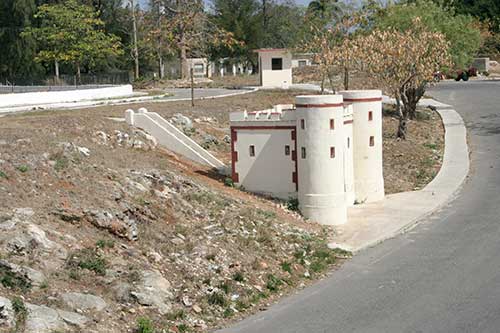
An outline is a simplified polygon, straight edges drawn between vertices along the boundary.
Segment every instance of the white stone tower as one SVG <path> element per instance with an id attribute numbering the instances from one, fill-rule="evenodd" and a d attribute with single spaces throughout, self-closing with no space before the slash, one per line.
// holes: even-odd
<path id="1" fill-rule="evenodd" d="M 298 181 L 298 190 L 299 208 L 304 216 L 321 224 L 338 225 L 346 223 L 347 219 L 347 213 L 344 188 L 344 165 L 343 152 L 345 144 L 343 128 L 344 128 L 344 111 L 342 95 L 315 95 L 313 96 L 296 96 L 297 125 L 297 141 Z"/>
<path id="2" fill-rule="evenodd" d="M 344 148 L 343 152 L 344 156 L 344 170 L 345 192 L 346 204 L 348 207 L 354 205 L 355 201 L 355 191 L 354 168 L 353 141 L 353 108 L 350 104 L 344 106 Z"/>
<path id="3" fill-rule="evenodd" d="M 382 157 L 383 148 L 382 135 L 382 92 L 379 90 L 361 90 L 357 91 L 341 91 L 340 94 L 343 95 L 344 103 L 353 105 L 353 141 L 355 192 L 355 198 L 356 202 L 361 203 L 378 201 L 384 198 L 383 160 Z"/>

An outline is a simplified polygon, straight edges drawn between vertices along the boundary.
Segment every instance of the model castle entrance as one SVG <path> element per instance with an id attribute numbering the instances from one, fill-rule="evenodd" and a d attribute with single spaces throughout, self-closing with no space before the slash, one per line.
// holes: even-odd
<path id="1" fill-rule="evenodd" d="M 384 187 L 382 163 L 382 100 L 381 91 L 375 90 L 367 91 L 346 91 L 336 95 L 324 95 L 296 96 L 296 105 L 277 105 L 272 109 L 254 112 L 239 111 L 231 113 L 230 118 L 231 127 L 232 177 L 235 184 L 242 186 L 247 190 L 285 199 L 298 196 L 300 210 L 305 217 L 323 224 L 344 224 L 347 220 L 347 207 L 356 203 L 371 202 L 384 199 Z"/>

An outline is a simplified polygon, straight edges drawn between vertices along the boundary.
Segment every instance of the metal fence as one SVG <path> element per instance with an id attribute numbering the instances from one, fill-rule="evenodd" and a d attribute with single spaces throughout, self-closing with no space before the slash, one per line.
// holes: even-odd
<path id="1" fill-rule="evenodd" d="M 47 91 L 64 91 L 80 89 L 89 89 L 110 86 L 129 84 L 132 82 L 132 76 L 130 72 L 126 71 L 120 72 L 105 73 L 93 74 L 82 74 L 79 80 L 76 75 L 61 75 L 58 80 L 54 77 L 47 77 L 42 79 L 38 78 L 29 79 L 23 78 L 0 78 L 0 94 L 11 93 L 36 92 Z"/>

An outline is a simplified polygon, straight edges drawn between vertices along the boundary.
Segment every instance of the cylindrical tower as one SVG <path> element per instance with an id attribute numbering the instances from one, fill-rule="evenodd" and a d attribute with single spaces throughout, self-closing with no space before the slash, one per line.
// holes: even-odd
<path id="1" fill-rule="evenodd" d="M 347 216 L 344 188 L 344 164 L 343 160 L 344 138 L 343 128 L 344 124 L 344 111 L 342 95 L 316 95 L 312 96 L 296 96 L 297 128 L 298 194 L 299 208 L 304 216 L 321 224 L 336 225 L 347 223 Z"/>
<path id="2" fill-rule="evenodd" d="M 353 108 L 350 104 L 344 106 L 344 152 L 344 173 L 345 189 L 346 205 L 350 206 L 354 205 L 355 201 L 354 169 L 353 150 Z"/>
<path id="3" fill-rule="evenodd" d="M 383 150 L 382 129 L 382 92 L 379 90 L 361 90 L 357 91 L 340 91 L 346 105 L 351 104 L 353 108 L 353 151 L 355 190 L 355 198 L 356 202 L 361 203 L 378 201 L 384 198 L 383 160 L 382 155 Z"/>

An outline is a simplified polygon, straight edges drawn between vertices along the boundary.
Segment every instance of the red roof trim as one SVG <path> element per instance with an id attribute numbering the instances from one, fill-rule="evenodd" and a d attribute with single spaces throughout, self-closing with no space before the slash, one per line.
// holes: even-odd
<path id="1" fill-rule="evenodd" d="M 375 102 L 382 101 L 382 97 L 379 97 L 375 98 L 368 98 L 350 99 L 344 99 L 344 102 Z"/>
<path id="2" fill-rule="evenodd" d="M 345 105 L 342 103 L 329 104 L 325 103 L 326 104 L 296 104 L 296 108 L 323 108 L 338 107 L 342 107 Z"/>

